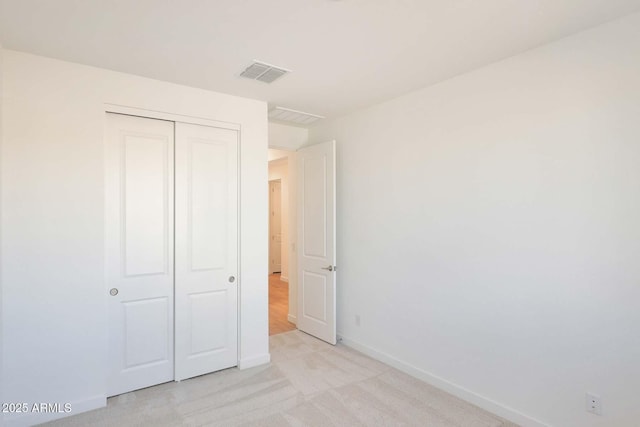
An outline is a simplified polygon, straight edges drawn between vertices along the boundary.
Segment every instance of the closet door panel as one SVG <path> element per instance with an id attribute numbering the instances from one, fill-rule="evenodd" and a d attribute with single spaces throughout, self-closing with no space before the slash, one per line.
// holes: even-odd
<path id="1" fill-rule="evenodd" d="M 172 122 L 115 114 L 107 114 L 106 153 L 106 216 L 106 281 L 105 296 L 108 300 L 109 322 L 109 363 L 108 396 L 115 395 L 173 380 L 174 376 L 173 309 L 173 176 L 174 126 Z"/>
<path id="2" fill-rule="evenodd" d="M 167 246 L 170 230 L 168 226 L 169 212 L 168 199 L 171 195 L 167 193 L 169 182 L 169 158 L 172 147 L 168 139 L 159 139 L 152 136 L 124 135 L 123 148 L 123 210 L 125 271 L 127 276 L 150 274 L 163 274 L 167 272 L 169 259 Z"/>
<path id="3" fill-rule="evenodd" d="M 220 270 L 225 268 L 227 264 L 227 243 L 228 189 L 227 145 L 223 142 L 216 142 L 208 143 L 195 140 L 191 142 L 190 149 L 191 177 L 190 201 L 191 225 L 188 238 L 191 254 L 190 258 L 192 270 Z"/>
<path id="4" fill-rule="evenodd" d="M 176 381 L 237 365 L 238 235 L 237 217 L 238 213 L 238 132 L 233 130 L 180 123 L 176 123 L 176 203 L 175 216 L 176 244 L 175 248 L 176 264 L 175 296 L 176 300 Z"/>

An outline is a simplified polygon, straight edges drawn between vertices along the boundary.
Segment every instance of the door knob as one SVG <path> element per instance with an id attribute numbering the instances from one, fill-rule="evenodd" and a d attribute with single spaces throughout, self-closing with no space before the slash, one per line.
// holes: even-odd
<path id="1" fill-rule="evenodd" d="M 229 283 L 233 283 L 235 281 L 235 277 L 234 276 L 230 276 L 228 279 Z"/>
<path id="2" fill-rule="evenodd" d="M 119 292 L 117 288 L 111 288 L 109 292 L 111 296 L 116 296 Z"/>
<path id="3" fill-rule="evenodd" d="M 327 267 L 323 267 L 321 268 L 329 271 L 334 271 L 335 269 L 335 267 L 331 265 Z"/>

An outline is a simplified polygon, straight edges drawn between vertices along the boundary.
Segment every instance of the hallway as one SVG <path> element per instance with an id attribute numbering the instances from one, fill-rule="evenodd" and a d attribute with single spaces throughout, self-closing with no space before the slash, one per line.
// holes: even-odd
<path id="1" fill-rule="evenodd" d="M 279 272 L 269 275 L 269 336 L 290 331 L 296 329 L 296 325 L 288 321 L 288 283 L 281 281 Z"/>

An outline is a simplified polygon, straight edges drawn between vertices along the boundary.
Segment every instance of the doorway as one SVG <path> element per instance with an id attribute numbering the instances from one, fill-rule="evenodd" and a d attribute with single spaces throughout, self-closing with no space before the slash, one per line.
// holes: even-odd
<path id="1" fill-rule="evenodd" d="M 292 218 L 291 207 L 291 189 L 290 158 L 295 153 L 282 150 L 269 150 L 269 270 L 269 336 L 297 329 L 292 311 L 296 307 L 289 304 L 292 297 L 291 286 L 291 280 L 295 270 L 291 270 L 291 246 Z"/>
<path id="2" fill-rule="evenodd" d="M 270 275 L 278 273 L 282 274 L 282 208 L 281 185 L 281 179 L 269 181 L 269 209 L 270 213 L 269 228 L 269 271 Z"/>
<path id="3" fill-rule="evenodd" d="M 336 141 L 328 141 L 303 147 L 295 151 L 269 149 L 269 181 L 280 180 L 281 221 L 279 222 L 281 234 L 281 273 L 279 278 L 275 272 L 270 279 L 270 335 L 285 332 L 295 328 L 335 345 L 337 341 L 336 325 Z M 288 299 L 288 316 L 284 319 L 284 303 Z M 273 186 L 264 189 L 270 191 Z"/>

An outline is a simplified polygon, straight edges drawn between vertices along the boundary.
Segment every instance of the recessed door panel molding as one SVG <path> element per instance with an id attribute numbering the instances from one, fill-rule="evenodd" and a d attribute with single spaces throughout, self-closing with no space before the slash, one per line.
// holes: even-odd
<path id="1" fill-rule="evenodd" d="M 189 140 L 186 147 L 189 151 L 188 166 L 190 170 L 189 185 L 188 189 L 190 222 L 189 232 L 190 250 L 190 262 L 192 270 L 223 269 L 227 264 L 226 253 L 228 244 L 227 227 L 227 221 L 229 197 L 228 168 L 228 145 L 223 141 L 218 142 L 214 140 L 199 140 L 194 138 Z"/>
<path id="2" fill-rule="evenodd" d="M 163 274 L 167 272 L 169 256 L 168 237 L 169 209 L 168 192 L 170 175 L 168 170 L 171 147 L 167 136 L 122 133 L 123 151 L 123 198 L 122 203 L 125 267 L 126 275 Z"/>
<path id="3" fill-rule="evenodd" d="M 176 381 L 237 365 L 238 241 L 238 132 L 234 130 L 181 123 L 176 123 L 176 143 L 175 148 L 176 188 L 175 223 L 176 236 L 175 253 L 176 260 L 175 289 L 176 309 L 175 334 Z"/>
<path id="4" fill-rule="evenodd" d="M 304 228 L 302 236 L 305 240 L 303 245 L 304 255 L 307 257 L 316 257 L 322 259 L 327 257 L 327 218 L 328 201 L 327 198 L 327 153 L 320 153 L 313 156 L 306 156 L 302 158 L 302 196 L 303 212 L 302 223 Z"/>
<path id="5" fill-rule="evenodd" d="M 172 122 L 108 113 L 106 140 L 105 214 L 106 226 L 106 282 L 105 297 L 108 301 L 109 319 L 109 373 L 107 395 L 111 396 L 173 380 L 174 376 L 173 307 L 173 147 L 174 126 Z"/>
<path id="6" fill-rule="evenodd" d="M 141 368 L 147 365 L 168 362 L 173 349 L 169 345 L 168 339 L 171 328 L 169 315 L 170 310 L 168 297 L 161 297 L 123 303 L 125 323 L 125 346 L 124 350 L 125 356 L 124 369 Z"/>
<path id="7" fill-rule="evenodd" d="M 298 310 L 297 325 L 299 329 L 332 344 L 336 344 L 336 252 L 335 241 L 336 207 L 335 140 L 299 149 L 297 153 L 298 175 L 298 268 Z"/>
<path id="8" fill-rule="evenodd" d="M 328 301 L 326 300 L 327 294 L 327 279 L 325 275 L 303 270 L 303 279 L 300 291 L 304 294 L 302 298 L 305 304 L 302 308 L 302 314 L 308 321 L 319 323 L 323 326 L 327 324 L 327 311 L 326 309 Z"/>
<path id="9" fill-rule="evenodd" d="M 189 295 L 190 303 L 190 319 L 191 323 L 190 346 L 190 353 L 189 358 L 198 357 L 206 353 L 224 351 L 229 340 L 227 336 L 228 330 L 228 299 L 227 290 L 222 290 Z"/>

